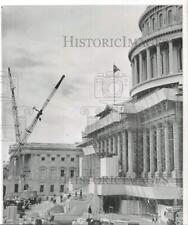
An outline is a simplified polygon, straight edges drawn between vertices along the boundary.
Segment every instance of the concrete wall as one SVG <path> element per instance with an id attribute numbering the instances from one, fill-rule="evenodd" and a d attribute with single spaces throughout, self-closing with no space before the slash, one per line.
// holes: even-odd
<path id="1" fill-rule="evenodd" d="M 131 215 L 129 214 L 135 215 L 139 215 L 141 213 L 139 201 L 135 200 L 122 200 L 121 202 L 120 209 L 120 213 L 122 214 Z"/>
<path id="2" fill-rule="evenodd" d="M 100 165 L 101 169 L 100 172 L 100 176 L 103 177 L 103 176 L 105 177 L 109 176 L 109 177 L 113 176 L 114 177 L 118 177 L 118 156 L 112 156 L 114 157 L 101 158 L 100 161 Z"/>

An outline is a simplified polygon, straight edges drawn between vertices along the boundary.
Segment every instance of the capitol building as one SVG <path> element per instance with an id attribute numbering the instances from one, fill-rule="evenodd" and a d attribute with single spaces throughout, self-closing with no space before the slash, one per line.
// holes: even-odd
<path id="1" fill-rule="evenodd" d="M 127 214 L 157 214 L 164 218 L 166 208 L 182 205 L 182 181 L 183 159 L 183 124 L 182 75 L 182 5 L 157 5 L 147 7 L 141 16 L 138 24 L 142 34 L 133 44 L 129 52 L 128 57 L 130 61 L 132 70 L 132 86 L 130 90 L 130 97 L 127 101 L 117 104 L 111 105 L 107 105 L 104 110 L 96 115 L 97 120 L 86 127 L 83 133 L 83 142 L 80 146 L 82 147 L 85 154 L 80 160 L 80 177 L 90 177 L 90 182 L 87 190 L 95 195 L 93 206 L 95 210 L 107 212 L 111 211 Z"/>

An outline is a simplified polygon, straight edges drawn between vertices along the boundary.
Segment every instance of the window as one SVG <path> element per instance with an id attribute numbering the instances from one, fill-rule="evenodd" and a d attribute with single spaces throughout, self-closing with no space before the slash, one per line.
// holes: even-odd
<path id="1" fill-rule="evenodd" d="M 163 14 L 160 14 L 159 17 L 159 27 L 160 29 L 163 25 Z"/>
<path id="2" fill-rule="evenodd" d="M 161 50 L 161 63 L 162 75 L 165 75 L 169 74 L 169 51 L 167 46 L 164 46 Z"/>
<path id="3" fill-rule="evenodd" d="M 55 167 L 51 167 L 50 170 L 50 177 L 53 178 L 55 177 L 57 173 L 56 174 L 57 170 Z"/>
<path id="4" fill-rule="evenodd" d="M 61 177 L 64 177 L 65 175 L 65 170 L 63 169 L 61 169 Z"/>
<path id="5" fill-rule="evenodd" d="M 50 185 L 50 192 L 54 192 L 54 185 Z"/>
<path id="6" fill-rule="evenodd" d="M 64 192 L 64 185 L 60 185 L 60 192 Z"/>
<path id="7" fill-rule="evenodd" d="M 168 13 L 168 24 L 171 25 L 172 23 L 172 10 L 169 10 Z"/>
<path id="8" fill-rule="evenodd" d="M 155 18 L 152 18 L 152 29 L 154 32 L 155 28 Z"/>
<path id="9" fill-rule="evenodd" d="M 40 185 L 40 192 L 44 192 L 44 185 Z"/>
<path id="10" fill-rule="evenodd" d="M 40 167 L 39 170 L 39 177 L 42 178 L 46 178 L 47 172 L 47 171 L 46 167 Z"/>
<path id="11" fill-rule="evenodd" d="M 24 186 L 24 190 L 28 190 L 29 186 L 30 185 L 26 184 Z"/>
<path id="12" fill-rule="evenodd" d="M 151 55 L 151 74 L 152 78 L 155 77 L 156 73 L 156 63 L 157 65 L 156 59 L 156 55 L 157 54 L 153 53 Z"/>
<path id="13" fill-rule="evenodd" d="M 179 21 L 182 22 L 182 8 L 181 6 L 178 10 L 179 17 Z"/>
<path id="14" fill-rule="evenodd" d="M 15 184 L 14 191 L 16 193 L 18 193 L 18 184 Z"/>
<path id="15" fill-rule="evenodd" d="M 74 160 L 74 158 L 71 158 L 71 162 L 75 161 Z"/>
<path id="16" fill-rule="evenodd" d="M 65 161 L 65 157 L 61 157 L 61 161 Z"/>
<path id="17" fill-rule="evenodd" d="M 149 21 L 147 21 L 146 24 L 146 33 L 149 33 Z"/>
<path id="18" fill-rule="evenodd" d="M 145 33 L 145 29 L 144 31 L 145 28 L 143 23 L 142 28 L 142 32 Z"/>
<path id="19" fill-rule="evenodd" d="M 178 71 L 181 71 L 182 69 L 182 46 L 179 46 L 178 51 Z"/>
<path id="20" fill-rule="evenodd" d="M 72 168 L 70 171 L 70 176 L 73 177 L 74 177 L 74 170 Z"/>
<path id="21" fill-rule="evenodd" d="M 42 157 L 41 160 L 44 161 L 45 161 L 45 157 Z"/>
<path id="22" fill-rule="evenodd" d="M 55 157 L 53 157 L 52 156 L 51 161 L 55 161 Z"/>

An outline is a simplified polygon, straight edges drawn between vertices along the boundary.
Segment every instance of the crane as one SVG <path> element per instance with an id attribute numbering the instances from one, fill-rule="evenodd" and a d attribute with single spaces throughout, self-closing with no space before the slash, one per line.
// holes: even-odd
<path id="1" fill-rule="evenodd" d="M 13 117 L 14 121 L 15 133 L 16 139 L 16 143 L 19 143 L 20 141 L 20 128 L 18 116 L 18 112 L 17 107 L 15 93 L 15 86 L 14 86 L 12 77 L 11 73 L 10 68 L 8 68 L 8 72 L 10 87 L 11 92 L 12 108 Z"/>
<path id="2" fill-rule="evenodd" d="M 53 96 L 59 87 L 62 81 L 65 77 L 65 75 L 62 75 L 61 79 L 58 82 L 46 100 L 42 106 L 40 110 L 38 110 L 34 107 L 35 110 L 39 112 L 37 113 L 36 117 L 33 120 L 29 127 L 26 129 L 24 134 L 23 135 L 23 136 L 20 141 L 20 145 L 23 145 L 25 143 L 32 132 L 38 121 L 39 120 L 41 120 L 41 117 L 45 108 L 46 108 L 50 101 Z"/>
<path id="3" fill-rule="evenodd" d="M 11 156 L 11 163 L 14 163 L 14 158 L 20 159 L 21 161 L 20 155 L 21 151 L 21 147 L 27 142 L 27 140 L 32 132 L 33 132 L 34 128 L 39 120 L 41 120 L 41 117 L 45 108 L 46 108 L 52 98 L 59 87 L 62 81 L 65 77 L 65 75 L 62 75 L 60 79 L 53 89 L 49 96 L 48 97 L 45 101 L 40 110 L 38 110 L 34 107 L 32 108 L 35 109 L 37 112 L 37 114 L 33 120 L 28 128 L 27 128 L 22 136 L 21 138 L 21 136 L 19 123 L 17 106 L 16 103 L 15 94 L 14 92 L 15 88 L 11 74 L 10 68 L 8 68 L 9 79 L 11 92 L 12 102 L 12 110 L 13 114 L 15 131 L 16 137 L 16 148 L 12 155 Z M 22 169 L 23 174 L 24 172 L 24 158 L 25 158 L 23 154 Z"/>

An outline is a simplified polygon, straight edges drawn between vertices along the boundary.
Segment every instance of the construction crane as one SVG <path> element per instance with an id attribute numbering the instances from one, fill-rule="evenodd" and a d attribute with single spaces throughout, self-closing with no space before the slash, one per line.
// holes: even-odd
<path id="1" fill-rule="evenodd" d="M 38 110 L 34 107 L 32 108 L 39 112 L 33 120 L 29 127 L 26 129 L 22 137 L 21 138 L 19 126 L 18 113 L 16 104 L 14 91 L 15 87 L 14 88 L 13 82 L 10 71 L 10 68 L 8 68 L 8 70 L 10 81 L 11 92 L 13 97 L 12 98 L 12 105 L 14 121 L 15 130 L 16 134 L 16 142 L 17 146 L 16 149 L 11 157 L 12 158 L 16 157 L 14 156 L 19 156 L 21 149 L 21 148 L 27 141 L 34 128 L 39 120 L 41 120 L 41 117 L 45 108 L 46 108 L 52 98 L 59 87 L 62 81 L 65 77 L 65 75 L 62 75 L 60 79 L 53 89 L 52 91 L 42 106 L 40 110 Z"/>
<path id="2" fill-rule="evenodd" d="M 38 111 L 38 112 L 36 116 L 33 120 L 29 127 L 26 129 L 24 134 L 23 135 L 23 136 L 20 141 L 20 145 L 23 145 L 25 143 L 32 132 L 38 121 L 39 120 L 41 120 L 41 117 L 45 108 L 46 108 L 50 101 L 53 96 L 59 87 L 62 81 L 65 77 L 65 75 L 62 75 L 61 79 L 59 81 L 54 88 L 51 93 L 46 100 L 42 106 L 40 110 L 38 110 L 34 107 L 32 108 Z"/>
<path id="3" fill-rule="evenodd" d="M 12 77 L 11 73 L 10 68 L 8 68 L 8 72 L 10 87 L 11 92 L 12 108 L 14 122 L 15 132 L 16 139 L 16 143 L 19 143 L 20 141 L 20 128 L 19 124 L 18 113 L 16 101 L 15 92 L 15 86 L 14 86 Z"/>

